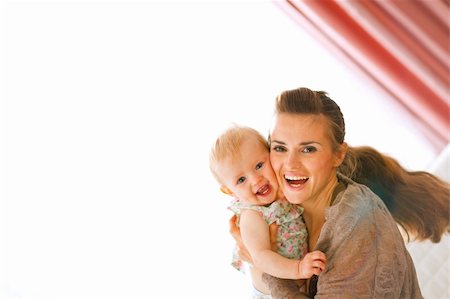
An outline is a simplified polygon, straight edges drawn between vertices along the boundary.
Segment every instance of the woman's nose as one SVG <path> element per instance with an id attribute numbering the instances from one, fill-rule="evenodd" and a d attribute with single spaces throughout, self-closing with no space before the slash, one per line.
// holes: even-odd
<path id="1" fill-rule="evenodd" d="M 288 168 L 297 168 L 302 164 L 299 155 L 295 152 L 291 152 L 287 155 L 285 163 Z"/>

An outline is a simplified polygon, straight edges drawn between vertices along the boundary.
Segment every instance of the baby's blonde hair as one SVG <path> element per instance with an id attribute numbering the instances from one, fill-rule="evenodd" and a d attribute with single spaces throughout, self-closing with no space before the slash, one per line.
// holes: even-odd
<path id="1" fill-rule="evenodd" d="M 235 124 L 226 130 L 218 137 L 213 145 L 210 153 L 209 162 L 210 169 L 213 175 L 218 182 L 222 184 L 218 171 L 220 163 L 229 158 L 233 159 L 239 152 L 242 144 L 244 140 L 254 137 L 259 142 L 269 151 L 269 146 L 267 140 L 256 130 L 252 128 Z"/>

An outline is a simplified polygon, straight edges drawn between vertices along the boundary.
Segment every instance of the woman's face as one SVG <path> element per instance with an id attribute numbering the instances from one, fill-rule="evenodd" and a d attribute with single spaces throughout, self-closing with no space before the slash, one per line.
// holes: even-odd
<path id="1" fill-rule="evenodd" d="M 271 142 L 270 153 L 270 158 L 272 166 L 276 174 L 279 186 L 286 197 L 291 203 L 300 204 L 306 201 L 312 201 L 328 194 L 334 186 L 336 182 L 336 169 L 343 160 L 345 153 L 335 153 L 331 142 L 328 122 L 324 115 L 319 115 L 283 113 L 276 115 L 270 138 Z"/>

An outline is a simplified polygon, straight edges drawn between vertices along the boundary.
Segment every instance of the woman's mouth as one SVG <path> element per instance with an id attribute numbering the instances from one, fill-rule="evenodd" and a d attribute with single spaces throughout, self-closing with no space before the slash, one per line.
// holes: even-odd
<path id="1" fill-rule="evenodd" d="M 309 179 L 309 177 L 301 176 L 291 176 L 285 175 L 284 177 L 289 186 L 294 187 L 292 188 L 297 188 L 305 184 Z"/>
<path id="2" fill-rule="evenodd" d="M 258 189 L 258 192 L 257 190 L 256 195 L 261 196 L 266 196 L 271 193 L 271 188 L 268 184 L 266 185 L 265 185 Z"/>

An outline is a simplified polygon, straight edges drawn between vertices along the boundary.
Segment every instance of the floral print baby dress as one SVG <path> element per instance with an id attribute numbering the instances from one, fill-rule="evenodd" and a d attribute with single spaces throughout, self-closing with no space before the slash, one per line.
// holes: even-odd
<path id="1" fill-rule="evenodd" d="M 300 259 L 306 254 L 308 249 L 307 236 L 308 236 L 306 227 L 302 216 L 303 208 L 298 205 L 291 204 L 287 200 L 283 199 L 278 200 L 267 206 L 246 205 L 240 200 L 235 197 L 228 208 L 238 216 L 237 224 L 239 227 L 239 218 L 242 209 L 252 209 L 258 212 L 264 218 L 265 222 L 269 225 L 275 222 L 278 226 L 277 237 L 277 252 L 286 258 L 295 259 Z M 244 272 L 244 265 L 238 256 L 235 248 L 232 259 L 232 266 L 240 271 Z"/>

